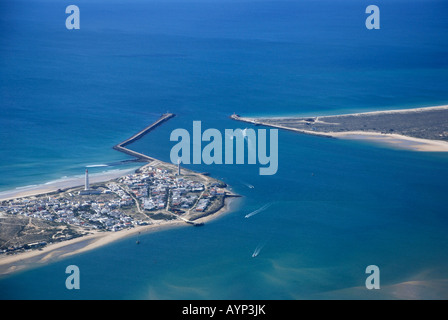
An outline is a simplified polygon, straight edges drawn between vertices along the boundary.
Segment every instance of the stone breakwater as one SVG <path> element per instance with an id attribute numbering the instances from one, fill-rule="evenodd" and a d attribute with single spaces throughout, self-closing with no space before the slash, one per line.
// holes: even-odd
<path id="1" fill-rule="evenodd" d="M 146 161 L 151 162 L 156 160 L 156 159 L 135 151 L 126 148 L 126 146 L 140 139 L 148 133 L 163 123 L 175 116 L 176 115 L 171 113 L 167 113 L 162 115 L 159 119 L 150 125 L 134 135 L 126 140 L 114 146 L 113 149 L 124 153 L 134 157 L 141 161 Z"/>

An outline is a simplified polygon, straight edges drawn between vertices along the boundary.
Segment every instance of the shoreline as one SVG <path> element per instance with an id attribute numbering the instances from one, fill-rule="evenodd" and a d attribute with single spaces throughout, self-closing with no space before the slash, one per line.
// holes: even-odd
<path id="1" fill-rule="evenodd" d="M 0 256 L 0 278 L 17 272 L 26 270 L 45 265 L 46 264 L 62 260 L 66 258 L 102 247 L 123 239 L 140 234 L 145 234 L 183 227 L 193 227 L 180 219 L 175 220 L 161 221 L 150 225 L 138 226 L 128 229 L 113 232 L 93 231 L 86 235 L 77 238 L 56 243 L 49 244 L 40 250 L 31 250 L 17 254 Z M 217 219 L 233 211 L 232 205 L 238 197 L 234 195 L 225 197 L 223 207 L 214 213 L 198 219 L 194 222 L 203 223 L 207 223 Z"/>
<path id="2" fill-rule="evenodd" d="M 303 114 L 293 114 L 281 116 L 263 116 L 241 117 L 248 119 L 259 119 L 257 118 L 266 119 L 278 119 L 301 118 L 307 118 L 312 117 L 323 118 L 345 116 L 354 116 L 373 115 L 392 114 L 409 113 L 429 111 L 444 110 L 448 110 L 448 105 L 439 105 L 441 106 L 418 107 L 414 108 L 400 109 L 380 110 L 372 111 L 359 112 L 335 114 L 328 115 L 328 114 L 323 115 L 307 114 L 309 113 Z"/>
<path id="3" fill-rule="evenodd" d="M 139 233 L 146 233 L 159 231 L 177 226 L 186 225 L 181 221 L 172 221 L 164 223 L 147 225 L 148 226 L 140 226 L 116 232 L 94 232 L 90 234 L 73 239 L 48 245 L 41 250 L 32 250 L 17 254 L 0 257 L 0 277 L 6 276 L 16 272 L 22 271 L 45 265 L 46 264 L 62 260 L 69 257 L 99 248 L 125 238 L 130 237 Z M 78 248 L 72 251 L 72 247 Z"/>
<path id="4" fill-rule="evenodd" d="M 28 251 L 9 255 L 0 255 L 0 277 L 16 272 L 35 267 L 41 266 L 47 263 L 58 261 L 68 257 L 98 248 L 124 238 L 139 234 L 159 231 L 183 226 L 200 225 L 213 220 L 231 211 L 231 203 L 240 196 L 225 188 L 224 204 L 215 212 L 199 218 L 193 222 L 179 217 L 174 220 L 153 221 L 150 225 L 136 226 L 115 232 L 109 231 L 91 231 L 77 238 L 49 244 L 40 249 L 32 249 Z M 164 114 L 161 118 L 130 138 L 114 146 L 115 150 L 131 155 L 145 163 L 138 167 L 92 175 L 90 179 L 90 183 L 104 183 L 124 176 L 132 172 L 136 172 L 147 166 L 161 165 L 167 167 L 173 167 L 172 164 L 135 152 L 124 147 L 145 135 L 164 122 L 175 116 L 174 114 Z M 0 192 L 0 201 L 43 195 L 61 190 L 66 190 L 84 185 L 84 177 L 73 177 L 44 184 Z M 188 169 L 182 169 L 195 175 L 200 175 L 207 180 L 218 180 Z"/>
<path id="5" fill-rule="evenodd" d="M 0 201 L 4 201 L 9 200 L 51 193 L 61 190 L 83 186 L 85 182 L 84 176 L 71 176 L 73 177 L 64 178 L 48 182 L 42 184 L 26 186 L 4 191 L 0 191 Z M 115 169 L 101 173 L 91 174 L 90 179 L 91 183 L 100 183 L 119 178 L 134 171 L 143 166 L 141 165 L 134 168 L 124 169 Z"/>
<path id="6" fill-rule="evenodd" d="M 398 134 L 387 134 L 371 132 L 355 131 L 344 132 L 346 133 L 332 132 L 330 133 L 332 137 L 337 138 L 355 140 L 370 141 L 385 144 L 399 148 L 409 150 L 423 152 L 448 152 L 448 142 L 437 140 L 424 139 L 411 137 Z"/>
<path id="7" fill-rule="evenodd" d="M 435 111 L 448 110 L 448 105 L 441 106 L 425 107 L 419 108 L 375 111 L 360 113 L 345 114 L 325 116 L 309 117 L 262 117 L 258 118 L 250 117 L 241 117 L 237 115 L 230 116 L 233 120 L 245 122 L 257 125 L 261 125 L 305 134 L 330 138 L 366 141 L 383 144 L 388 146 L 407 150 L 423 152 L 448 152 L 448 142 L 442 140 L 419 138 L 396 133 L 386 133 L 368 130 L 362 130 L 334 131 L 330 130 L 326 131 L 316 131 L 275 123 L 275 121 L 296 120 L 297 123 L 306 124 L 308 118 L 314 118 L 314 123 L 319 124 L 335 125 L 330 123 L 327 123 L 323 120 L 334 118 L 356 117 L 390 115 L 399 114 L 413 114 L 422 113 L 430 111 Z"/>

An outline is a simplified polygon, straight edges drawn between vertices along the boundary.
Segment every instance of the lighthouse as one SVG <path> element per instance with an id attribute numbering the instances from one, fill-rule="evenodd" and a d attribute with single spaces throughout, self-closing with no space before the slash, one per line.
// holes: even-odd
<path id="1" fill-rule="evenodd" d="M 90 189 L 89 180 L 89 174 L 87 169 L 86 168 L 85 175 L 85 183 L 84 190 L 80 190 L 79 193 L 81 195 L 94 195 L 99 194 L 102 192 L 94 187 L 94 189 Z"/>
<path id="2" fill-rule="evenodd" d="M 85 191 L 88 191 L 89 189 L 89 178 L 88 169 L 86 169 L 85 174 Z"/>

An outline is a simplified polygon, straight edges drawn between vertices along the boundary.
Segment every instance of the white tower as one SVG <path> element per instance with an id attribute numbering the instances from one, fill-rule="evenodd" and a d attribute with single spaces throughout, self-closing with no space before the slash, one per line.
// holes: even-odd
<path id="1" fill-rule="evenodd" d="M 180 158 L 178 158 L 178 174 L 180 177 L 181 173 L 180 162 Z"/>
<path id="2" fill-rule="evenodd" d="M 85 190 L 88 191 L 89 189 L 89 178 L 88 171 L 86 168 L 85 177 Z"/>

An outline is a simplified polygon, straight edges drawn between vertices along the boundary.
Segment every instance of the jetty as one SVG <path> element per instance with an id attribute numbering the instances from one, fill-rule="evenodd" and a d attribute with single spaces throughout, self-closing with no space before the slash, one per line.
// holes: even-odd
<path id="1" fill-rule="evenodd" d="M 202 226 L 205 224 L 202 222 L 198 222 L 192 221 L 180 216 L 176 216 L 188 224 L 195 226 Z"/>
<path id="2" fill-rule="evenodd" d="M 114 149 L 134 157 L 141 161 L 147 162 L 151 162 L 157 160 L 144 154 L 126 148 L 126 146 L 140 139 L 152 130 L 168 120 L 174 117 L 176 115 L 172 113 L 165 113 L 156 121 L 142 130 L 131 137 L 116 145 L 112 148 Z"/>
<path id="3" fill-rule="evenodd" d="M 312 128 L 307 128 L 301 129 L 281 124 L 276 121 L 281 118 L 252 118 L 242 117 L 237 114 L 230 115 L 230 119 L 238 121 L 243 122 L 249 123 L 256 126 L 265 126 L 270 127 L 296 132 L 312 135 L 330 138 L 333 138 L 333 136 L 329 134 L 324 132 L 316 131 Z"/>

